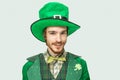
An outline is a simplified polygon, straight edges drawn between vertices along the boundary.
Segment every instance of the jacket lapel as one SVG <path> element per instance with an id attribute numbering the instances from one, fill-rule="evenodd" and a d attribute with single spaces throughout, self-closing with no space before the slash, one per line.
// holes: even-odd
<path id="1" fill-rule="evenodd" d="M 77 56 L 72 54 L 69 54 L 68 67 L 67 71 L 66 80 L 73 80 L 73 79 L 75 80 L 79 80 L 81 76 L 82 72 L 82 70 L 80 62 L 75 59 L 80 57 Z"/>
<path id="2" fill-rule="evenodd" d="M 40 67 L 40 60 L 38 56 L 37 58 L 34 62 L 33 64 L 29 69 L 27 73 L 28 77 L 28 80 L 41 80 Z"/>

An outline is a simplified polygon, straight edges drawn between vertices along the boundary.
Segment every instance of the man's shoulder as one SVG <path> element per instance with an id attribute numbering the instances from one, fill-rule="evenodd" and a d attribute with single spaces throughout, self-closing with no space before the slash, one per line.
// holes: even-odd
<path id="1" fill-rule="evenodd" d="M 82 58 L 83 57 L 70 52 L 68 52 L 70 57 L 71 57 L 75 59 L 79 62 L 84 62 L 86 61 Z"/>
<path id="2" fill-rule="evenodd" d="M 33 62 L 43 54 L 44 53 L 40 53 L 35 55 L 34 55 L 27 58 L 27 60 Z"/>
<path id="3" fill-rule="evenodd" d="M 75 59 L 77 58 L 81 58 L 82 57 L 78 55 L 70 52 L 66 52 L 70 55 L 68 56 L 71 57 Z"/>

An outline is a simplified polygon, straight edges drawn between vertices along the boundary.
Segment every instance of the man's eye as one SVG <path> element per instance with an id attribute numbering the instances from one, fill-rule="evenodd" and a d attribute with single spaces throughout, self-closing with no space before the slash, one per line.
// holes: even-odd
<path id="1" fill-rule="evenodd" d="M 67 34 L 67 32 L 63 32 L 60 34 Z"/>
<path id="2" fill-rule="evenodd" d="M 54 35 L 56 33 L 54 32 L 50 32 L 51 35 Z"/>

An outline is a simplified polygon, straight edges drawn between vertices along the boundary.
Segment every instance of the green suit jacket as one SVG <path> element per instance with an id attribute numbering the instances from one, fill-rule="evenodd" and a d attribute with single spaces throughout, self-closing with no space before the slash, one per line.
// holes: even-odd
<path id="1" fill-rule="evenodd" d="M 89 73 L 87 67 L 86 61 L 81 58 L 81 57 L 74 55 L 70 53 L 67 54 L 69 54 L 68 67 L 66 76 L 66 80 L 90 80 Z M 23 80 L 43 80 L 41 79 L 40 68 L 40 60 L 38 56 L 39 55 L 35 56 L 30 58 L 28 58 L 28 62 L 23 66 L 22 75 L 23 73 Z"/>

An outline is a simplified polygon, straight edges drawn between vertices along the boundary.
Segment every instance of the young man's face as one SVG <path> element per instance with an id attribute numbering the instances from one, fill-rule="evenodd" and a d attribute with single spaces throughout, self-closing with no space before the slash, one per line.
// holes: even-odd
<path id="1" fill-rule="evenodd" d="M 67 27 L 51 26 L 53 27 L 48 27 L 45 31 L 45 37 L 46 43 L 48 47 L 48 50 L 53 53 L 55 54 L 59 54 L 60 53 L 64 50 L 64 46 L 66 42 L 67 38 Z"/>

